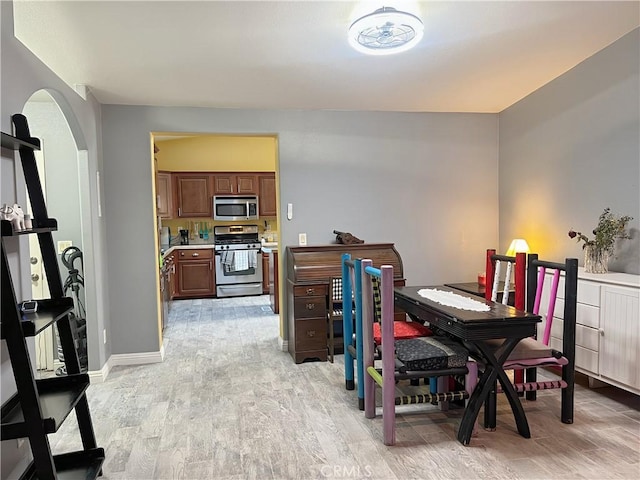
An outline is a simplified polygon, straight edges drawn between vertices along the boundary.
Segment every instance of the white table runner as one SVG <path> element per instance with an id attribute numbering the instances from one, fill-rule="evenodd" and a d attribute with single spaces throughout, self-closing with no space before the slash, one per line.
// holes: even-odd
<path id="1" fill-rule="evenodd" d="M 437 303 L 447 306 L 464 310 L 476 311 L 483 312 L 490 311 L 490 307 L 483 303 L 449 291 L 444 291 L 436 289 L 420 289 L 417 293 L 421 296 Z"/>

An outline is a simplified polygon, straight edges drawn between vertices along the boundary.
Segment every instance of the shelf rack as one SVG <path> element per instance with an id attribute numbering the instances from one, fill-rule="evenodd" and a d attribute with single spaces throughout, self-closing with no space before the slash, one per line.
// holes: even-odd
<path id="1" fill-rule="evenodd" d="M 2 241 L 1 272 L 1 326 L 0 336 L 6 343 L 17 391 L 1 407 L 0 440 L 29 438 L 33 459 L 20 477 L 21 480 L 34 479 L 46 480 L 59 479 L 94 479 L 100 475 L 105 456 L 104 449 L 97 447 L 86 392 L 90 383 L 88 374 L 81 373 L 71 319 L 73 299 L 65 297 L 52 234 L 57 228 L 57 221 L 48 215 L 33 151 L 40 149 L 40 141 L 30 136 L 26 117 L 17 114 L 12 116 L 16 137 L 2 132 L 1 141 L 3 158 L 10 149 L 15 160 L 15 151 L 19 152 L 34 217 L 32 229 L 15 231 L 10 221 L 2 220 L 0 227 Z M 22 235 L 37 235 L 51 298 L 38 300 L 36 313 L 24 313 L 19 310 L 5 244 L 5 240 Z M 68 375 L 35 380 L 26 340 L 53 325 L 57 325 Z M 75 409 L 83 450 L 53 456 L 47 435 L 56 432 L 70 413 Z"/>

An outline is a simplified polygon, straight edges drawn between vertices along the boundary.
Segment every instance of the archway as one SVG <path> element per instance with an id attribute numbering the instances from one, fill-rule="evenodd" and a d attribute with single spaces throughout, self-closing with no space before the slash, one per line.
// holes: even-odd
<path id="1" fill-rule="evenodd" d="M 95 337 L 96 325 L 90 325 L 88 310 L 95 311 L 95 305 L 88 305 L 86 300 L 92 296 L 84 282 L 87 260 L 86 256 L 87 238 L 91 240 L 91 227 L 89 207 L 89 183 L 85 140 L 73 113 L 63 96 L 53 90 L 39 90 L 33 94 L 25 104 L 22 112 L 28 119 L 31 134 L 41 140 L 42 149 L 36 157 L 47 202 L 48 215 L 58 220 L 58 230 L 52 234 L 58 250 L 58 260 L 63 283 L 67 281 L 65 295 L 73 297 L 78 326 L 83 330 L 79 351 L 82 365 L 89 369 L 91 363 L 86 355 L 89 333 L 93 331 Z M 38 368 L 52 371 L 58 355 L 52 339 L 44 337 L 36 340 Z M 34 298 L 44 298 L 48 296 L 43 272 L 38 272 L 39 252 L 37 241 L 30 247 L 32 270 L 32 286 Z M 81 277 L 69 275 L 72 268 L 78 269 Z M 52 330 L 47 328 L 45 335 Z M 61 254 L 70 246 L 65 254 Z"/>

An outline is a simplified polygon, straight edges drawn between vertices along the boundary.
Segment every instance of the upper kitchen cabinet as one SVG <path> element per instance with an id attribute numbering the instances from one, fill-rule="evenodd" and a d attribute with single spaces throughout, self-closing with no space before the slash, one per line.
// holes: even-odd
<path id="1" fill-rule="evenodd" d="M 269 217 L 269 216 L 274 217 L 277 215 L 276 188 L 275 173 L 270 173 L 268 174 L 261 174 L 258 176 L 259 190 L 259 215 Z"/>
<path id="2" fill-rule="evenodd" d="M 212 196 L 210 192 L 210 175 L 207 173 L 175 173 L 172 179 L 176 184 L 177 215 L 179 218 L 192 217 L 210 217 L 212 208 L 211 201 Z"/>
<path id="3" fill-rule="evenodd" d="M 162 218 L 172 218 L 174 214 L 173 209 L 172 178 L 171 172 L 158 172 L 156 178 L 157 214 Z"/>
<path id="4" fill-rule="evenodd" d="M 245 173 L 215 173 L 213 176 L 213 185 L 214 195 L 239 194 L 249 194 L 258 195 L 258 183 L 256 175 Z"/>

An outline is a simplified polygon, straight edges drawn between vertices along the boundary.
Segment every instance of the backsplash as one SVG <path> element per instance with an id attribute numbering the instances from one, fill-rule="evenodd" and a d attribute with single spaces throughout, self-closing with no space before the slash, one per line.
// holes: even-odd
<path id="1" fill-rule="evenodd" d="M 259 229 L 259 236 L 270 242 L 273 241 L 278 241 L 277 222 L 277 217 L 262 217 L 257 221 L 243 221 L 231 222 L 215 221 L 210 218 L 203 217 L 203 218 L 162 219 L 162 226 L 170 228 L 172 238 L 178 237 L 180 228 L 189 230 L 189 237 L 193 240 L 199 236 L 199 232 L 207 231 L 210 241 L 213 242 L 213 230 L 214 226 L 223 225 L 258 225 Z"/>

